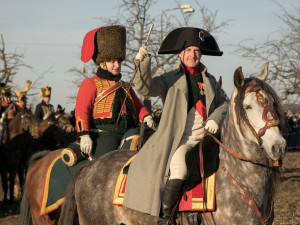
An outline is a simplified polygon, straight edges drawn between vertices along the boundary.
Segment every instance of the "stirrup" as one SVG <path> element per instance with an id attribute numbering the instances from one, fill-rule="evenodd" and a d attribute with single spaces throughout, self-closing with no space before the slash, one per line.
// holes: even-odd
<path id="1" fill-rule="evenodd" d="M 203 224 L 202 223 L 202 218 L 201 213 L 197 212 L 190 212 L 185 214 L 186 216 L 186 218 L 188 222 L 188 224 L 193 225 Z"/>
<path id="2" fill-rule="evenodd" d="M 171 218 L 165 218 L 159 217 L 158 222 L 157 220 L 157 225 L 172 225 L 169 223 L 169 219 Z"/>

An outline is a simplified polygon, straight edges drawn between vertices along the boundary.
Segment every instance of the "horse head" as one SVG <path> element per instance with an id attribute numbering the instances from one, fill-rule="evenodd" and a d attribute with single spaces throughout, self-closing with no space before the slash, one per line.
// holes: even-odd
<path id="1" fill-rule="evenodd" d="M 20 116 L 21 120 L 21 126 L 24 131 L 28 131 L 31 135 L 32 137 L 36 139 L 40 137 L 39 128 L 38 123 L 34 117 L 33 113 L 29 110 L 25 109 L 26 110 L 22 110 L 19 116 Z"/>
<path id="2" fill-rule="evenodd" d="M 262 72 L 255 78 L 253 77 L 245 79 L 241 67 L 237 68 L 234 74 L 234 91 L 233 95 L 236 120 L 237 127 L 239 127 L 240 135 L 253 142 L 256 142 L 259 147 L 264 150 L 266 154 L 270 159 L 275 160 L 281 159 L 284 157 L 286 148 L 286 142 L 281 133 L 281 128 L 283 128 L 283 111 L 278 97 L 275 92 L 265 81 L 268 74 L 268 63 L 263 64 Z"/>
<path id="3" fill-rule="evenodd" d="M 72 125 L 69 119 L 65 116 L 64 112 L 64 108 L 61 112 L 56 112 L 54 116 L 58 126 L 63 132 L 68 133 L 72 133 L 74 131 L 74 127 Z"/>
<path id="4" fill-rule="evenodd" d="M 16 136 L 20 134 L 22 134 L 26 132 L 29 132 L 33 138 L 39 138 L 40 135 L 39 134 L 38 124 L 34 117 L 34 116 L 30 110 L 24 109 L 15 116 L 9 124 L 9 139 L 13 139 Z"/>

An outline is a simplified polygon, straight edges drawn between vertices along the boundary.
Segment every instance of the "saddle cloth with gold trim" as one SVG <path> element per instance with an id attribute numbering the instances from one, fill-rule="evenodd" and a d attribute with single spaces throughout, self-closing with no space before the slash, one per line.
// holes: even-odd
<path id="1" fill-rule="evenodd" d="M 179 203 L 179 211 L 215 211 L 215 201 L 216 179 L 216 173 L 212 174 L 212 175 L 205 179 L 205 191 L 203 191 L 202 182 L 197 185 L 192 189 L 184 194 L 181 199 Z M 127 178 L 127 174 L 123 174 L 123 169 L 130 164 L 133 159 L 134 159 L 136 155 L 134 155 L 125 163 L 120 172 L 116 182 L 113 199 L 113 205 L 122 205 L 125 191 Z"/>

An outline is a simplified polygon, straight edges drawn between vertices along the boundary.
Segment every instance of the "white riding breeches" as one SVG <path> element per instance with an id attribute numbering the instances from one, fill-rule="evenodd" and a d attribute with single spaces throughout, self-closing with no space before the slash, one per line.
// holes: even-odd
<path id="1" fill-rule="evenodd" d="M 194 107 L 188 112 L 187 119 L 184 133 L 178 147 L 172 157 L 170 164 L 170 178 L 168 179 L 178 179 L 185 180 L 186 178 L 187 172 L 187 168 L 185 158 L 186 153 L 199 143 L 201 139 L 204 135 L 204 128 L 205 124 L 203 120 L 203 117 L 196 111 Z"/>

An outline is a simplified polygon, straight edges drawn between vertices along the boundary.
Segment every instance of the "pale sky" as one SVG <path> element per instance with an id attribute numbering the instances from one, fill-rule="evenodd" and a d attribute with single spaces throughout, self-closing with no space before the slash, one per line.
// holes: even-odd
<path id="1" fill-rule="evenodd" d="M 37 76 L 34 72 L 41 74 L 51 68 L 51 72 L 46 74 L 45 78 L 42 82 L 42 87 L 48 85 L 52 87 L 52 95 L 51 102 L 56 108 L 59 103 L 69 112 L 75 107 L 75 103 L 67 103 L 66 97 L 78 92 L 77 88 L 73 87 L 70 81 L 74 78 L 67 71 L 73 67 L 82 68 L 83 64 L 80 60 L 80 50 L 83 38 L 88 31 L 103 25 L 98 17 L 106 17 L 115 16 L 118 12 L 119 0 L 104 1 L 100 0 L 53 0 L 49 1 L 43 0 L 0 0 L 0 32 L 3 36 L 6 44 L 6 52 L 15 52 L 24 54 L 24 63 L 34 68 L 31 70 L 22 67 L 14 79 L 15 89 L 23 89 L 26 80 L 35 80 Z M 219 75 L 223 77 L 223 88 L 230 97 L 233 89 L 233 73 L 237 67 L 242 66 L 245 76 L 250 73 L 259 71 L 264 62 L 259 65 L 254 64 L 233 54 L 234 48 L 229 45 L 236 45 L 243 40 L 250 39 L 248 43 L 263 43 L 272 32 L 274 39 L 284 25 L 278 16 L 282 14 L 280 7 L 271 0 L 253 0 L 249 1 L 241 0 L 203 0 L 199 2 L 212 11 L 218 11 L 217 22 L 231 20 L 230 24 L 224 33 L 213 34 L 217 40 L 220 48 L 224 53 L 222 57 L 214 57 L 204 56 L 201 61 L 208 67 L 208 71 L 218 79 Z M 175 0 L 161 0 L 151 8 L 153 15 L 160 16 L 164 9 L 178 7 Z M 181 4 L 189 4 L 196 9 L 191 18 L 191 24 L 197 24 L 197 6 L 193 0 L 182 0 Z M 291 0 L 277 0 L 278 3 L 293 12 L 293 5 L 299 5 L 299 1 Z M 29 102 L 39 103 L 41 100 L 37 95 L 34 99 L 30 97 Z M 169 15 L 176 12 L 170 10 Z M 30 91 L 37 93 L 39 89 Z"/>

